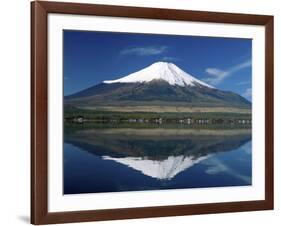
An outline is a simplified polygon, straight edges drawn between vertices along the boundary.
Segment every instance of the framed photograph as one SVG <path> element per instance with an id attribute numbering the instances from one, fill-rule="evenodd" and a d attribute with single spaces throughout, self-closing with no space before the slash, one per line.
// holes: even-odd
<path id="1" fill-rule="evenodd" d="M 36 1 L 31 3 L 31 114 L 31 223 L 42 224 L 185 215 L 273 209 L 273 16 L 223 13 L 166 9 Z"/>

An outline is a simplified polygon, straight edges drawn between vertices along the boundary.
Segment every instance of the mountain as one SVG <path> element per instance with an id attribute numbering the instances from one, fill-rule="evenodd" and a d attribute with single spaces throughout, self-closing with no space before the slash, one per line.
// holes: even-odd
<path id="1" fill-rule="evenodd" d="M 122 129 L 118 128 L 110 129 L 91 129 L 75 130 L 65 136 L 65 142 L 69 143 L 78 148 L 104 160 L 110 160 L 125 165 L 142 173 L 150 177 L 160 179 L 171 179 L 181 172 L 210 157 L 219 153 L 228 152 L 239 148 L 247 144 L 251 139 L 251 130 L 216 130 L 211 132 L 202 130 L 182 129 Z"/>
<path id="2" fill-rule="evenodd" d="M 252 105 L 248 100 L 237 94 L 232 92 L 220 90 L 190 75 L 172 63 L 161 62 L 157 62 L 141 70 L 116 80 L 108 80 L 76 93 L 65 97 L 65 103 L 77 106 L 132 106 L 145 106 L 149 105 L 162 106 L 177 106 L 222 107 L 239 107 L 248 108 Z"/>
<path id="3" fill-rule="evenodd" d="M 178 174 L 202 161 L 212 156 L 210 155 L 203 156 L 195 159 L 191 156 L 186 156 L 180 155 L 182 156 L 169 156 L 167 159 L 160 161 L 151 160 L 147 159 L 130 157 L 120 158 L 114 158 L 107 156 L 103 156 L 103 159 L 108 160 L 114 161 L 121 164 L 126 165 L 131 168 L 141 172 L 143 174 L 150 177 L 162 180 L 170 180 Z"/>
<path id="4" fill-rule="evenodd" d="M 185 72 L 175 65 L 171 63 L 159 62 L 157 62 L 148 67 L 136 72 L 122 78 L 115 80 L 104 81 L 104 83 L 108 84 L 119 83 L 148 83 L 154 80 L 160 80 L 164 81 L 173 86 L 177 85 L 182 87 L 187 86 L 194 86 L 198 85 L 203 86 L 210 88 L 215 88 L 195 78 L 189 74 Z"/>

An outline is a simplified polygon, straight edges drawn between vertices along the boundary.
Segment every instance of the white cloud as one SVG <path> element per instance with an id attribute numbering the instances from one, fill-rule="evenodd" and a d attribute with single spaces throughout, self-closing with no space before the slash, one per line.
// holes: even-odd
<path id="1" fill-rule="evenodd" d="M 137 47 L 129 48 L 125 49 L 120 52 L 121 55 L 136 55 L 141 56 L 158 55 L 163 53 L 169 48 L 166 46 L 148 46 L 144 47 Z"/>
<path id="2" fill-rule="evenodd" d="M 252 83 L 249 81 L 243 81 L 236 84 L 239 85 L 248 85 Z"/>
<path id="3" fill-rule="evenodd" d="M 208 168 L 207 169 L 205 172 L 210 175 L 213 175 L 221 173 L 227 172 L 228 168 L 223 164 L 217 164 L 219 165 L 215 165 Z"/>
<path id="4" fill-rule="evenodd" d="M 241 95 L 248 99 L 251 99 L 252 97 L 252 88 L 247 88 L 243 94 Z"/>
<path id="5" fill-rule="evenodd" d="M 164 56 L 162 59 L 164 61 L 179 61 L 179 59 L 175 57 Z"/>
<path id="6" fill-rule="evenodd" d="M 249 142 L 245 144 L 241 147 L 239 148 L 242 150 L 247 154 L 250 154 L 248 155 L 252 154 L 252 147 L 251 142 Z"/>
<path id="7" fill-rule="evenodd" d="M 237 65 L 231 67 L 225 70 L 223 70 L 216 68 L 207 68 L 205 71 L 211 76 L 209 77 L 204 79 L 204 81 L 209 83 L 213 85 L 216 85 L 220 83 L 228 77 L 239 71 L 243 69 L 251 66 L 252 64 L 251 60 L 247 60 Z"/>
<path id="8" fill-rule="evenodd" d="M 227 174 L 234 177 L 244 181 L 247 183 L 251 183 L 251 177 L 240 174 L 241 173 L 228 166 L 223 162 L 220 160 L 216 158 L 212 158 L 204 162 L 208 167 L 205 172 L 205 173 L 210 175 L 214 175 L 222 173 Z"/>

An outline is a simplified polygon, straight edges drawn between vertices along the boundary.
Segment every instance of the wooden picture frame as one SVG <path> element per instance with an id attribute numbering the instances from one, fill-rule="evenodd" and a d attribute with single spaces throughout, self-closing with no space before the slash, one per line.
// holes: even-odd
<path id="1" fill-rule="evenodd" d="M 44 224 L 78 222 L 123 219 L 174 216 L 198 214 L 218 213 L 244 211 L 265 210 L 273 209 L 273 202 L 274 198 L 273 193 L 273 16 L 224 13 L 183 10 L 148 8 L 100 5 L 39 1 L 31 2 L 31 224 Z M 48 60 L 47 51 L 48 47 L 47 43 L 48 39 L 48 14 L 51 13 L 104 16 L 111 17 L 138 18 L 185 21 L 250 25 L 261 25 L 265 27 L 265 91 L 266 95 L 265 112 L 265 143 L 266 147 L 265 154 L 265 200 L 233 202 L 215 203 L 149 207 L 128 208 L 114 209 L 61 212 L 48 212 Z"/>

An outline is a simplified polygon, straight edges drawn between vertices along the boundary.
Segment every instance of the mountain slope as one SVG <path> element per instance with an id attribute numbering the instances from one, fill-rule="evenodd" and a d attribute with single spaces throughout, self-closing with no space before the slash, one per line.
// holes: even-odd
<path id="1" fill-rule="evenodd" d="M 177 105 L 184 106 L 195 106 L 224 107 L 228 106 L 243 107 L 250 107 L 251 103 L 247 100 L 239 95 L 232 92 L 224 91 L 215 88 L 195 78 L 178 68 L 176 65 L 169 63 L 157 62 L 146 68 L 134 73 L 116 80 L 106 81 L 102 83 L 81 91 L 72 95 L 65 97 L 66 103 L 78 106 L 91 106 L 95 105 L 108 106 L 129 106 L 144 105 L 173 106 Z"/>
<path id="2" fill-rule="evenodd" d="M 211 88 L 215 88 L 195 78 L 189 74 L 185 72 L 175 65 L 171 63 L 159 62 L 153 64 L 148 67 L 136 72 L 129 75 L 116 80 L 103 81 L 107 84 L 118 83 L 141 83 L 146 82 L 146 83 L 150 82 L 154 80 L 160 80 L 165 81 L 171 85 L 173 86 L 177 85 L 182 87 L 185 86 L 191 86 L 200 85 L 205 86 Z"/>
<path id="3" fill-rule="evenodd" d="M 156 161 L 147 159 L 131 157 L 119 158 L 113 158 L 109 156 L 103 156 L 103 159 L 108 160 L 114 161 L 122 164 L 141 172 L 143 174 L 150 177 L 162 180 L 169 180 L 171 179 L 181 172 L 182 172 L 188 168 L 190 168 L 194 165 L 210 157 L 210 155 L 203 156 L 195 159 L 191 156 L 186 156 L 180 155 L 182 156 L 170 156 L 166 159 L 161 161 Z"/>
<path id="4" fill-rule="evenodd" d="M 93 129 L 75 130 L 65 136 L 65 141 L 89 153 L 107 160 L 111 160 L 128 166 L 143 173 L 148 176 L 160 179 L 170 179 L 184 170 L 217 153 L 226 152 L 237 149 L 246 144 L 251 140 L 251 130 L 231 130 L 221 131 L 219 130 L 206 133 L 202 130 L 170 129 L 131 129 L 127 130 L 109 128 L 111 129 Z"/>

